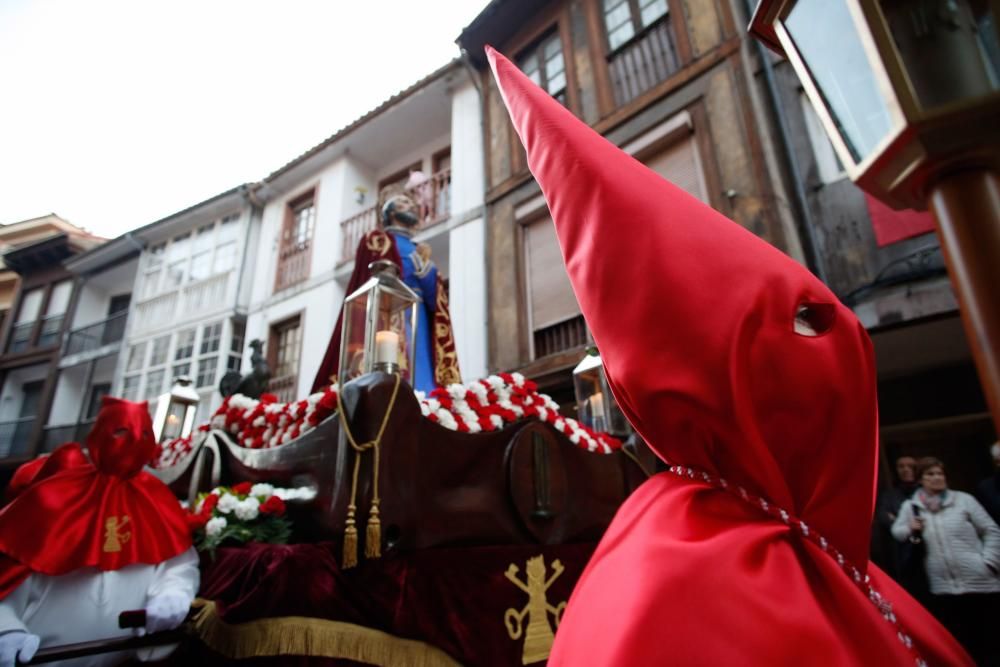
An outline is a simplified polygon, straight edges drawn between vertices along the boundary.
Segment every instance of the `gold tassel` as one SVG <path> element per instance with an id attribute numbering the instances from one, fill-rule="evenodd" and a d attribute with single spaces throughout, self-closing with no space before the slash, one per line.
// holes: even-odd
<path id="1" fill-rule="evenodd" d="M 358 556 L 357 531 L 355 519 L 355 507 L 352 503 L 348 508 L 348 513 L 344 535 L 342 569 L 348 569 L 356 566 L 358 562 Z"/>
<path id="2" fill-rule="evenodd" d="M 378 500 L 373 500 L 371 507 L 366 530 L 366 537 L 365 554 L 366 558 L 379 558 L 381 555 L 381 534 L 378 504 Z"/>

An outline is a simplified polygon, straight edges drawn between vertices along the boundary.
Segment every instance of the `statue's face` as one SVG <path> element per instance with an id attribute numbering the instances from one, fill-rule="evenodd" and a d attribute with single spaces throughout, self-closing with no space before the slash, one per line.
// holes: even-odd
<path id="1" fill-rule="evenodd" d="M 414 201 L 408 197 L 404 196 L 399 196 L 394 199 L 394 205 L 393 218 L 397 223 L 407 227 L 412 227 L 417 225 L 419 221 L 417 213 L 417 207 Z"/>

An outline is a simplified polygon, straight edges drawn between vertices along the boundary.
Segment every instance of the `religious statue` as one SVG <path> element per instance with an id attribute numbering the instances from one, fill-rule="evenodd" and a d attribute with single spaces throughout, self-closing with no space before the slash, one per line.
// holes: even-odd
<path id="1" fill-rule="evenodd" d="M 419 223 L 418 206 L 410 197 L 400 194 L 388 199 L 382 209 L 380 228 L 368 233 L 361 239 L 356 252 L 354 269 L 347 287 L 347 294 L 352 293 L 372 276 L 368 265 L 377 260 L 390 260 L 399 267 L 401 279 L 424 301 L 418 311 L 418 321 L 415 342 L 415 369 L 411 376 L 414 389 L 425 391 L 461 381 L 449 310 L 447 289 L 431 257 L 431 249 L 427 244 L 414 242 L 412 238 Z M 343 322 L 342 311 L 313 384 L 312 392 L 321 390 L 336 380 L 338 369 Z"/>

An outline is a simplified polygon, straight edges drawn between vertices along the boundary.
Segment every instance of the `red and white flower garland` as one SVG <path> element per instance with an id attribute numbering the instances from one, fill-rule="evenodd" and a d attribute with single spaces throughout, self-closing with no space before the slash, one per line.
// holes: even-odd
<path id="1" fill-rule="evenodd" d="M 455 431 L 473 433 L 497 431 L 514 422 L 527 418 L 537 418 L 550 424 L 578 446 L 589 451 L 608 454 L 622 447 L 622 442 L 606 433 L 597 433 L 576 420 L 559 414 L 559 406 L 549 396 L 539 393 L 536 384 L 517 373 L 503 373 L 465 384 L 454 384 L 433 390 L 429 395 L 415 391 L 423 415 L 443 427 Z M 297 402 L 280 404 L 273 395 L 265 394 L 258 400 L 239 395 L 226 398 L 209 423 L 198 426 L 191 436 L 169 442 L 162 446 L 154 467 L 165 468 L 177 464 L 194 448 L 200 445 L 212 429 L 223 430 L 241 446 L 253 449 L 270 448 L 285 444 L 310 431 L 335 412 L 337 404 L 337 384 Z"/>
<path id="2" fill-rule="evenodd" d="M 559 415 L 559 406 L 548 396 L 538 392 L 536 383 L 526 379 L 519 373 L 503 373 L 465 384 L 454 384 L 433 390 L 426 398 L 421 392 L 416 392 L 424 416 L 451 430 L 472 433 L 495 431 L 523 418 L 537 418 L 550 424 L 578 446 L 589 451 L 609 454 L 623 446 L 619 440 L 605 433 L 598 433 L 574 419 Z"/>

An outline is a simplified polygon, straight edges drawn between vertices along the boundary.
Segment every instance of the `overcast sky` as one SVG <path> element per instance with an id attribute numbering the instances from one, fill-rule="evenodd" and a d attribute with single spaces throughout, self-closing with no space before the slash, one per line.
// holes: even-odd
<path id="1" fill-rule="evenodd" d="M 244 182 L 257 180 L 459 54 L 454 39 L 486 5 L 486 0 L 307 0 L 0 0 L 0 222 L 5 224 L 53 212 L 97 234 L 110 238 L 182 209 Z"/>

